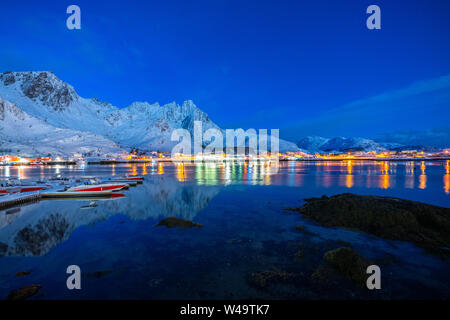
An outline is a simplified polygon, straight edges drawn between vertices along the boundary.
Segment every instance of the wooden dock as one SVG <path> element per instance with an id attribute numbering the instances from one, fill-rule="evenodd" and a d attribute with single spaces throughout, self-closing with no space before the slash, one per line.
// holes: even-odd
<path id="1" fill-rule="evenodd" d="M 26 193 L 21 193 L 8 195 L 0 197 L 0 209 L 5 209 L 11 207 L 20 205 L 25 203 L 37 201 L 41 199 L 41 195 L 40 192 L 28 192 Z"/>

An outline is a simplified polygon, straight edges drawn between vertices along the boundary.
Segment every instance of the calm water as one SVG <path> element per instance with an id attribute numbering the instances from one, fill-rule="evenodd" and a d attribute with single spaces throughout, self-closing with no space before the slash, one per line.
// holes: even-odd
<path id="1" fill-rule="evenodd" d="M 69 176 L 86 175 L 107 176 L 129 174 L 146 174 L 145 183 L 124 192 L 127 197 L 111 200 L 98 201 L 98 207 L 85 209 L 89 201 L 71 200 L 49 200 L 22 206 L 19 211 L 11 213 L 0 211 L 0 277 L 0 298 L 6 298 L 10 291 L 29 284 L 39 284 L 44 287 L 32 299 L 235 299 L 243 298 L 338 299 L 357 299 L 450 298 L 450 269 L 448 263 L 408 243 L 389 241 L 367 235 L 340 229 L 324 228 L 300 215 L 286 212 L 283 208 L 302 205 L 304 198 L 348 192 L 363 194 L 388 195 L 450 207 L 450 162 L 345 162 L 282 162 L 279 167 L 236 164 L 215 164 L 177 165 L 170 163 L 105 166 L 0 167 L 0 175 L 28 179 L 46 178 L 58 173 Z M 342 241 L 349 243 L 362 255 L 380 264 L 382 271 L 382 290 L 375 292 L 359 288 L 335 274 L 323 282 L 311 277 L 315 271 L 326 266 L 322 258 L 326 251 L 342 246 Z M 288 283 L 276 282 L 260 287 L 252 281 L 252 274 L 268 270 L 288 272 L 296 276 Z M 181 217 L 202 224 L 202 228 L 181 230 L 155 226 L 161 219 L 172 216 Z M 79 265 L 82 271 L 82 290 L 67 290 L 66 285 L 66 267 L 73 264 Z M 303 224 L 310 233 L 299 232 L 293 227 Z M 31 274 L 18 278 L 14 273 L 29 270 Z M 300 259 L 295 256 L 300 249 L 303 255 Z"/>

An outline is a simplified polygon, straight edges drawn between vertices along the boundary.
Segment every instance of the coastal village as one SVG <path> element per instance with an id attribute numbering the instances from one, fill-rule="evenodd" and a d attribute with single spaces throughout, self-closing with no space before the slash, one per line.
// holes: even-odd
<path id="1" fill-rule="evenodd" d="M 0 165 L 6 166 L 11 165 L 42 165 L 75 164 L 85 163 L 96 164 L 131 163 L 162 161 L 191 162 L 230 161 L 247 161 L 254 160 L 259 161 L 272 160 L 276 158 L 282 161 L 309 161 L 352 160 L 387 160 L 391 161 L 400 160 L 406 161 L 417 160 L 446 160 L 450 159 L 450 149 L 444 149 L 432 152 L 428 152 L 417 150 L 389 151 L 379 152 L 373 151 L 363 152 L 329 153 L 318 153 L 312 154 L 304 152 L 290 152 L 274 154 L 260 155 L 255 156 L 250 154 L 212 154 L 204 153 L 196 155 L 192 155 L 176 154 L 172 157 L 170 153 L 157 151 L 144 153 L 134 152 L 127 154 L 96 156 L 89 156 L 76 153 L 68 157 L 56 156 L 58 157 L 47 156 L 25 157 L 13 155 L 0 155 Z"/>

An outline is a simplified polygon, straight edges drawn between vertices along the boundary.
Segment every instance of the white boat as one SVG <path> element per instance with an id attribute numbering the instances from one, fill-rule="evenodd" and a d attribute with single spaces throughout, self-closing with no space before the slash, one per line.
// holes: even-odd
<path id="1" fill-rule="evenodd" d="M 123 197 L 123 194 L 117 193 L 112 192 L 114 191 L 88 191 L 90 192 L 82 191 L 74 191 L 58 190 L 60 191 L 55 191 L 45 192 L 41 194 L 42 198 L 73 198 L 88 197 L 92 198 L 97 197 Z"/>
<path id="2" fill-rule="evenodd" d="M 71 192 L 84 192 L 88 193 L 97 192 L 110 191 L 112 192 L 121 190 L 127 187 L 128 185 L 124 183 L 97 183 L 93 184 L 84 184 L 68 188 L 66 191 Z"/>
<path id="3" fill-rule="evenodd" d="M 142 183 L 144 179 L 144 177 L 140 176 L 129 176 L 127 175 L 123 177 L 114 177 L 110 178 L 110 181 L 119 182 L 131 182 Z"/>
<path id="4" fill-rule="evenodd" d="M 0 194 L 17 193 L 22 193 L 27 192 L 38 191 L 46 189 L 50 187 L 50 185 L 33 184 L 28 182 L 23 182 L 19 180 L 7 179 L 9 180 L 1 181 L 0 184 Z"/>

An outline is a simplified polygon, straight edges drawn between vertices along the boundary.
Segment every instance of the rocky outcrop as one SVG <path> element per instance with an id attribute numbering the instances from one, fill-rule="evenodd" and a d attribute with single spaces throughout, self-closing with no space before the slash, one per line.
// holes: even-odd
<path id="1" fill-rule="evenodd" d="M 12 291 L 8 296 L 8 300 L 14 301 L 23 300 L 28 298 L 36 294 L 42 287 L 41 285 L 28 285 L 30 286 L 25 286 L 17 290 Z"/>
<path id="2" fill-rule="evenodd" d="M 413 201 L 389 197 L 358 195 L 346 193 L 328 197 L 314 198 L 306 199 L 306 204 L 299 208 L 289 208 L 317 221 L 325 227 L 344 227 L 364 232 L 387 239 L 411 242 L 432 252 L 448 256 L 450 245 L 450 209 Z"/>
<path id="3" fill-rule="evenodd" d="M 169 217 L 160 221 L 157 225 L 158 226 L 167 226 L 165 227 L 171 228 L 178 227 L 183 229 L 195 227 L 202 227 L 202 225 L 197 223 L 192 222 L 192 221 L 174 217 Z"/>
<path id="4" fill-rule="evenodd" d="M 363 286 L 365 284 L 367 277 L 366 271 L 368 266 L 372 264 L 371 262 L 360 255 L 354 250 L 345 246 L 340 248 L 329 251 L 324 254 L 324 260 L 337 271 L 342 275 L 347 278 L 359 285 Z"/>

